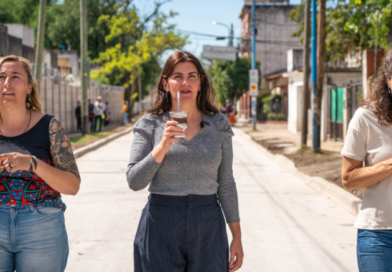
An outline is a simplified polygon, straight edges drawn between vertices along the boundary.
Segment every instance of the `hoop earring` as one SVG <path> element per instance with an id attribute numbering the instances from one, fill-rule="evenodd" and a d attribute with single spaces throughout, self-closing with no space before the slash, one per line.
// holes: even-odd
<path id="1" fill-rule="evenodd" d="M 30 93 L 29 93 L 26 98 L 26 108 L 30 110 L 32 109 L 32 103 Z"/>

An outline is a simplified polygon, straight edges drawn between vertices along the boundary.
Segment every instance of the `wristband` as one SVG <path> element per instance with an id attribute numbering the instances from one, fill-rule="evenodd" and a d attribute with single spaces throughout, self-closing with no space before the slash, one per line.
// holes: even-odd
<path id="1" fill-rule="evenodd" d="M 28 155 L 32 158 L 31 159 L 29 171 L 31 172 L 35 172 L 37 168 L 38 162 L 36 157 L 32 155 Z"/>

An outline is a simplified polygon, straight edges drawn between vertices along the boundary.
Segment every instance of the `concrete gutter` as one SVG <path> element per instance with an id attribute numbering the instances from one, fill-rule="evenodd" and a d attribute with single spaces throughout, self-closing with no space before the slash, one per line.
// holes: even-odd
<path id="1" fill-rule="evenodd" d="M 283 167 L 304 181 L 306 184 L 322 194 L 333 201 L 338 205 L 343 208 L 347 211 L 351 213 L 357 215 L 361 207 L 362 200 L 340 187 L 320 177 L 315 177 L 307 175 L 298 170 L 295 166 L 294 162 L 282 155 L 278 154 L 274 154 L 270 152 L 262 146 L 255 142 L 254 142 L 252 137 L 248 134 L 239 129 L 233 128 L 235 134 L 241 137 L 251 141 L 266 155 Z"/>
<path id="2" fill-rule="evenodd" d="M 106 138 L 100 140 L 84 147 L 80 148 L 73 152 L 75 157 L 75 159 L 80 157 L 91 151 L 93 151 L 102 146 L 120 137 L 129 133 L 133 130 L 133 127 L 132 127 L 123 131 L 113 134 Z"/>

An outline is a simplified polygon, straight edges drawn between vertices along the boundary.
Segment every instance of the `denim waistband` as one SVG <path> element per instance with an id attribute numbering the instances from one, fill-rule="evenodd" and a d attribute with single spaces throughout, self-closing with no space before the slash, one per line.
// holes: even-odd
<path id="1" fill-rule="evenodd" d="M 3 204 L 5 205 L 0 205 L 0 210 L 12 210 L 10 209 L 17 210 L 21 210 L 28 209 L 33 210 L 37 207 L 34 205 L 19 205 L 7 204 Z"/>
<path id="2" fill-rule="evenodd" d="M 216 205 L 219 203 L 218 198 L 216 194 L 210 195 L 193 195 L 179 196 L 163 195 L 151 193 L 149 197 L 149 203 L 154 204 L 172 206 L 179 206 L 196 205 L 203 206 Z"/>

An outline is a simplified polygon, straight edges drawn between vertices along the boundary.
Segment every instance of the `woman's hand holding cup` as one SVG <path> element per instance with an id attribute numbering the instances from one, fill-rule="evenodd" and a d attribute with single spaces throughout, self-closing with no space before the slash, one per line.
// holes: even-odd
<path id="1" fill-rule="evenodd" d="M 168 150 L 173 142 L 177 142 L 180 140 L 175 137 L 176 136 L 181 136 L 185 135 L 185 134 L 182 128 L 178 127 L 177 128 L 178 122 L 174 121 L 168 121 L 166 124 L 162 139 L 160 144 L 163 149 Z"/>

